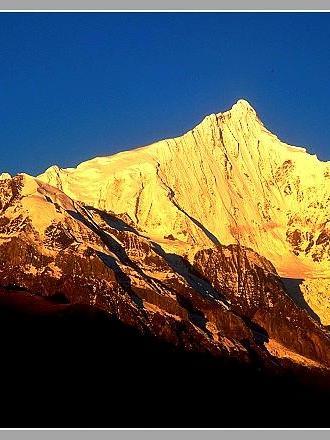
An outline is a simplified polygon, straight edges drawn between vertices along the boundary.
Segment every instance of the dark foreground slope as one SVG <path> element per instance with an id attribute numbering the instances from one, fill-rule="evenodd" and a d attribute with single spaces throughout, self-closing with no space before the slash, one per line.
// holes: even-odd
<path id="1" fill-rule="evenodd" d="M 330 396 L 324 377 L 304 377 L 303 373 L 295 372 L 295 377 L 288 373 L 261 372 L 257 364 L 249 367 L 243 367 L 235 362 L 216 359 L 207 354 L 185 353 L 150 336 L 145 335 L 98 310 L 88 306 L 60 304 L 24 292 L 2 291 L 0 298 L 1 364 L 1 426 L 76 427 L 262 427 L 298 427 L 328 426 L 328 400 Z"/>

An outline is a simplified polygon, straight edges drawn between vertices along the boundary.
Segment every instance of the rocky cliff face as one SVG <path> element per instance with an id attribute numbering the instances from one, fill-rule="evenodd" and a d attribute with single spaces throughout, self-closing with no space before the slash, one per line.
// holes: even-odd
<path id="1" fill-rule="evenodd" d="M 229 246 L 219 245 L 197 251 L 192 262 L 186 257 L 169 251 L 155 240 L 145 236 L 127 213 L 121 215 L 86 205 L 69 197 L 62 191 L 38 179 L 23 174 L 11 178 L 7 176 L 0 181 L 0 285 L 5 288 L 21 288 L 47 297 L 64 296 L 70 303 L 94 305 L 145 333 L 154 335 L 187 350 L 206 351 L 218 356 L 234 358 L 244 362 L 277 367 L 286 363 L 303 365 L 309 368 L 327 368 L 330 364 L 330 340 L 325 330 L 298 308 L 288 296 L 272 264 L 256 253 L 237 244 Z"/>
<path id="2" fill-rule="evenodd" d="M 198 293 L 188 280 L 173 269 L 159 249 L 136 232 L 133 227 L 120 218 L 92 209 L 88 209 L 65 196 L 62 192 L 28 176 L 21 175 L 0 182 L 1 210 L 0 249 L 1 253 L 0 270 L 1 285 L 5 287 L 19 287 L 45 296 L 64 295 L 69 302 L 94 305 L 114 315 L 126 323 L 133 325 L 143 331 L 151 332 L 187 349 L 206 350 L 217 353 L 222 351 L 248 359 L 249 355 L 241 340 L 250 338 L 253 345 L 253 333 L 240 317 L 228 310 L 216 293 L 207 295 Z M 218 327 L 222 329 L 228 339 L 219 337 L 220 342 L 214 339 L 205 326 L 213 324 L 216 333 Z M 203 313 L 215 307 L 215 316 L 225 316 L 219 323 L 210 315 L 210 323 Z"/>
<path id="3" fill-rule="evenodd" d="M 266 347 L 271 351 L 276 347 L 282 346 L 282 351 L 285 352 L 285 347 L 296 353 L 305 354 L 308 358 L 314 350 L 322 354 L 321 358 L 328 358 L 328 347 L 324 345 L 323 338 L 324 334 L 321 328 L 312 322 L 306 311 L 296 307 L 288 296 L 283 285 L 274 268 L 268 261 L 251 250 L 233 245 L 198 251 L 194 260 L 194 267 L 198 273 L 207 278 L 215 289 L 224 294 L 233 309 L 256 325 L 256 330 L 267 336 L 265 342 Z"/>
<path id="4" fill-rule="evenodd" d="M 169 252 L 188 257 L 191 263 L 197 250 L 220 245 L 238 244 L 252 249 L 272 262 L 281 276 L 301 280 L 320 279 L 327 287 L 330 274 L 330 163 L 319 161 L 316 156 L 309 155 L 304 148 L 296 147 L 284 143 L 266 129 L 251 106 L 246 101 L 240 100 L 227 112 L 207 116 L 197 127 L 180 137 L 161 141 L 149 146 L 107 157 L 96 158 L 81 164 L 76 168 L 62 169 L 56 166 L 50 168 L 38 178 L 62 190 L 71 197 L 99 209 L 126 216 L 134 222 L 143 235 L 153 240 Z M 316 310 L 323 322 L 330 321 L 328 308 L 321 305 Z M 312 308 L 319 302 L 320 295 L 310 289 L 307 298 Z M 322 291 L 324 297 L 328 292 Z"/>

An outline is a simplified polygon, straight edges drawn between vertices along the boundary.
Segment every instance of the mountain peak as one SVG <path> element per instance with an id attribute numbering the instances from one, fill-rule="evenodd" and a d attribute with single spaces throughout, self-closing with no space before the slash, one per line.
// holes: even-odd
<path id="1" fill-rule="evenodd" d="M 224 112 L 221 112 L 217 114 L 217 116 L 221 116 L 223 115 L 237 118 L 239 119 L 248 115 L 256 118 L 257 114 L 255 110 L 247 100 L 243 99 L 239 99 L 230 109 Z"/>
<path id="2" fill-rule="evenodd" d="M 253 108 L 249 102 L 247 100 L 243 99 L 239 99 L 234 105 L 234 106 L 243 107 L 248 109 L 252 109 L 253 111 Z"/>
<path id="3" fill-rule="evenodd" d="M 239 99 L 232 107 L 229 111 L 231 113 L 238 113 L 243 114 L 241 113 L 253 112 L 255 115 L 256 113 L 256 112 L 249 102 L 243 99 Z"/>

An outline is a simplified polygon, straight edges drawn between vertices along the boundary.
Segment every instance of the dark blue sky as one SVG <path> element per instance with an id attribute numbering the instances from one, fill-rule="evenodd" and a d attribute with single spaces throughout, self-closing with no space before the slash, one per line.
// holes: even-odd
<path id="1" fill-rule="evenodd" d="M 228 109 L 238 98 L 245 98 L 254 106 L 267 127 L 289 143 L 306 146 L 322 159 L 330 159 L 330 14 L 193 13 L 85 14 L 81 13 L 23 14 L 11 14 L 1 13 L 0 18 L 0 125 L 1 171 L 38 173 L 54 163 L 64 166 L 73 166 L 84 160 L 135 146 L 140 146 L 162 138 L 176 136 L 191 128 L 207 114 Z"/>

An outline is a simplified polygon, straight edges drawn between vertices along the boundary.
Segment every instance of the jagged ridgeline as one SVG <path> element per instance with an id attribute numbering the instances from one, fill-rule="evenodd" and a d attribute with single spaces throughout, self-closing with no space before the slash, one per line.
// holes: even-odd
<path id="1" fill-rule="evenodd" d="M 161 141 L 149 146 L 87 161 L 74 168 L 62 169 L 55 165 L 36 178 L 23 174 L 13 177 L 3 174 L 0 183 L 1 198 L 0 237 L 0 270 L 2 286 L 19 286 L 43 296 L 64 295 L 69 302 L 95 305 L 127 323 L 188 350 L 206 351 L 218 356 L 229 356 L 248 363 L 257 360 L 262 364 L 276 366 L 298 365 L 323 370 L 330 365 L 330 340 L 325 326 L 330 323 L 329 305 L 330 249 L 330 165 L 308 154 L 305 149 L 285 144 L 265 128 L 250 105 L 241 99 L 227 112 L 207 116 L 197 127 L 180 137 Z"/>

